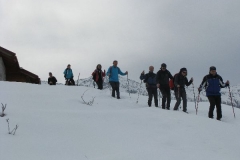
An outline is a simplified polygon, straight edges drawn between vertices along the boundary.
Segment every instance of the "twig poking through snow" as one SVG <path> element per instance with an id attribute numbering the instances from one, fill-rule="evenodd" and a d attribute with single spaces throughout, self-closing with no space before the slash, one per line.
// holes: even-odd
<path id="1" fill-rule="evenodd" d="M 15 135 L 16 131 L 17 130 L 19 126 L 17 124 L 16 126 L 11 133 L 13 135 Z"/>
<path id="2" fill-rule="evenodd" d="M 10 134 L 15 135 L 16 131 L 19 127 L 17 124 L 14 129 L 10 132 L 9 119 L 10 118 L 6 119 L 6 120 L 8 124 L 8 134 Z"/>
<path id="3" fill-rule="evenodd" d="M 1 103 L 2 105 L 2 115 L 1 113 L 0 117 L 4 117 L 5 116 L 4 112 L 7 106 L 7 104 L 3 105 L 3 103 Z"/>
<path id="4" fill-rule="evenodd" d="M 6 120 L 8 124 L 8 133 L 11 134 L 9 124 L 9 119 L 6 119 Z"/>
<path id="5" fill-rule="evenodd" d="M 88 102 L 85 101 L 83 97 L 84 97 L 85 92 L 89 91 L 87 90 L 82 94 L 81 99 L 83 100 L 84 104 L 92 106 L 92 105 L 94 102 L 95 97 L 93 97 L 91 98 L 93 99 Z"/>

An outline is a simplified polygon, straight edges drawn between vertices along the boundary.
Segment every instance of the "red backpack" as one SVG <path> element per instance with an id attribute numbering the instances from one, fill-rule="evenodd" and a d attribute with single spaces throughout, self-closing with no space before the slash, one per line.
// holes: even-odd
<path id="1" fill-rule="evenodd" d="M 169 84 L 170 89 L 173 90 L 174 90 L 174 81 L 175 77 L 179 74 L 177 72 L 173 77 L 173 79 L 170 79 Z"/>

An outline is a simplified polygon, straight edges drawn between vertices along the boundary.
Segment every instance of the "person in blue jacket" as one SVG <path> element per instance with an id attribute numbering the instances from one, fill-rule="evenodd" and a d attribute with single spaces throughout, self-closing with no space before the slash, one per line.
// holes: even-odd
<path id="1" fill-rule="evenodd" d="M 75 83 L 73 79 L 74 76 L 72 71 L 70 63 L 69 65 L 68 63 L 67 67 L 63 73 L 66 81 L 65 85 L 75 85 Z"/>
<path id="2" fill-rule="evenodd" d="M 117 67 L 118 63 L 118 61 L 116 60 L 113 61 L 113 66 L 110 66 L 107 72 L 107 74 L 109 77 L 109 82 L 112 88 L 112 97 L 115 97 L 115 91 L 117 94 L 117 99 L 120 99 L 119 86 L 119 81 L 118 74 L 122 75 L 123 76 L 128 74 L 128 71 L 127 71 L 124 73 L 121 71 L 119 67 Z"/>
<path id="3" fill-rule="evenodd" d="M 217 120 L 221 120 L 222 116 L 221 103 L 221 94 L 220 92 L 221 88 L 227 87 L 229 85 L 229 81 L 228 80 L 225 84 L 221 76 L 217 74 L 215 66 L 211 66 L 210 69 L 209 74 L 205 76 L 204 77 L 202 82 L 199 88 L 198 89 L 200 93 L 204 87 L 206 90 L 206 96 L 207 96 L 210 103 L 209 111 L 208 116 L 210 118 L 214 118 L 214 116 L 213 114 L 215 106 L 216 106 L 217 112 Z"/>
<path id="4" fill-rule="evenodd" d="M 148 92 L 149 99 L 148 100 L 148 106 L 151 107 L 152 99 L 154 96 L 155 107 L 158 107 L 158 102 L 157 85 L 157 79 L 156 81 L 157 76 L 154 72 L 153 74 L 154 68 L 155 67 L 151 66 L 149 68 L 149 73 L 145 74 L 143 70 L 142 74 L 141 72 L 140 79 L 145 81 L 143 82 L 146 83 L 146 87 Z"/>

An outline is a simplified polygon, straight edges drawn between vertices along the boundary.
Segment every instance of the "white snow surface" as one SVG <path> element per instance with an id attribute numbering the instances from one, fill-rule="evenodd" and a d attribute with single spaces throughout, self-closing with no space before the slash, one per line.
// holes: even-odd
<path id="1" fill-rule="evenodd" d="M 140 95 L 138 104 L 136 103 L 138 94 L 131 94 L 131 99 L 125 91 L 121 93 L 121 99 L 111 98 L 109 89 L 99 90 L 83 86 L 68 86 L 60 85 L 54 86 L 9 82 L 4 82 L 0 81 L 0 103 L 7 104 L 6 113 L 6 117 L 0 117 L 0 159 L 3 160 L 160 160 L 229 160 L 240 160 L 240 117 L 240 112 L 238 108 L 235 108 L 236 118 L 233 117 L 233 111 L 231 106 L 227 105 L 222 105 L 223 115 L 222 121 L 207 118 L 209 103 L 200 101 L 199 106 L 198 115 L 196 115 L 195 106 L 193 102 L 188 102 L 188 107 L 189 115 L 181 111 L 165 110 L 159 108 L 147 106 L 147 96 Z M 15 135 L 8 135 L 7 117 L 9 119 L 11 130 L 17 123 L 19 126 Z M 84 100 L 88 102 L 95 96 L 93 105 L 91 106 L 84 104 L 81 97 L 85 91 Z M 172 100 L 171 109 L 173 108 L 176 100 Z"/>

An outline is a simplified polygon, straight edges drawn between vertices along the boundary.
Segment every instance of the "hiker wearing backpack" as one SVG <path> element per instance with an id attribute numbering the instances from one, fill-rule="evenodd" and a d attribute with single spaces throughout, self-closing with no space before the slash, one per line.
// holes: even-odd
<path id="1" fill-rule="evenodd" d="M 163 95 L 162 100 L 162 109 L 165 109 L 166 101 L 167 101 L 167 107 L 166 107 L 169 111 L 170 107 L 171 99 L 171 93 L 169 85 L 169 79 L 173 79 L 173 77 L 171 73 L 166 69 L 167 66 L 164 62 L 162 65 L 161 63 L 161 67 L 160 69 L 157 73 L 157 86 L 160 90 L 162 95 Z"/>
<path id="2" fill-rule="evenodd" d="M 158 99 L 157 88 L 156 77 L 157 77 L 155 73 L 153 73 L 154 69 L 153 65 L 152 67 L 151 65 L 149 68 L 149 73 L 145 74 L 143 70 L 142 74 L 141 72 L 140 79 L 145 81 L 143 82 L 146 83 L 146 87 L 148 92 L 149 99 L 148 100 L 148 105 L 150 108 L 152 103 L 152 99 L 154 96 L 155 107 L 158 107 Z"/>
<path id="3" fill-rule="evenodd" d="M 118 61 L 114 60 L 113 62 L 113 66 L 110 66 L 107 72 L 107 74 L 109 77 L 109 82 L 112 88 L 112 97 L 115 97 L 115 91 L 117 94 L 117 99 L 120 99 L 119 85 L 119 81 L 118 74 L 122 75 L 123 76 L 128 74 L 128 71 L 127 71 L 124 73 L 121 71 L 119 67 L 117 67 L 118 63 Z"/>
<path id="4" fill-rule="evenodd" d="M 101 64 L 98 64 L 96 68 L 92 74 L 93 78 L 93 79 L 97 84 L 98 85 L 98 89 L 102 90 L 103 88 L 103 82 L 105 75 L 105 69 L 103 73 Z"/>
<path id="5" fill-rule="evenodd" d="M 174 76 L 174 88 L 175 96 L 177 101 L 175 105 L 174 110 L 178 110 L 178 108 L 181 102 L 181 98 L 183 101 L 183 112 L 189 113 L 187 111 L 187 98 L 185 88 L 185 86 L 189 86 L 193 81 L 193 79 L 192 77 L 190 81 L 188 81 L 187 76 L 187 69 L 185 68 L 181 68 L 179 73 Z"/>
<path id="6" fill-rule="evenodd" d="M 75 85 L 75 83 L 73 79 L 74 76 L 72 71 L 71 66 L 69 63 L 67 67 L 64 71 L 64 74 L 63 72 L 66 81 L 65 85 Z"/>
<path id="7" fill-rule="evenodd" d="M 216 73 L 216 67 L 212 66 L 210 68 L 209 74 L 205 76 L 204 77 L 202 82 L 199 88 L 198 89 L 200 93 L 204 87 L 206 90 L 206 95 L 208 98 L 210 104 L 208 116 L 210 118 L 214 118 L 214 114 L 213 114 L 215 106 L 216 106 L 217 111 L 217 115 L 216 119 L 219 120 L 221 120 L 222 116 L 221 103 L 221 95 L 220 91 L 222 87 L 223 88 L 229 86 L 229 82 L 228 79 L 226 83 L 224 83 L 222 77 Z"/>

